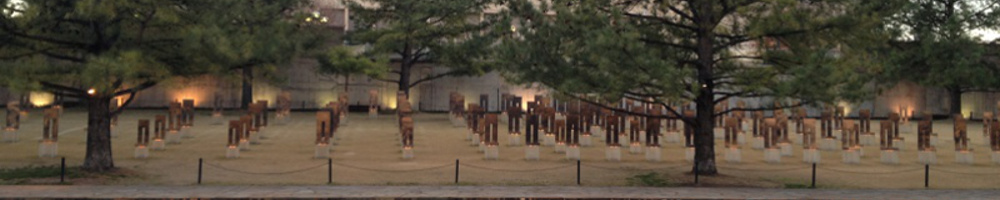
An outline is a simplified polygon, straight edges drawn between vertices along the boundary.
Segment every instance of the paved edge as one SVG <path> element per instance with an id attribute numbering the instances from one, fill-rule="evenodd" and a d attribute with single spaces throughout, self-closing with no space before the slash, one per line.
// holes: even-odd
<path id="1" fill-rule="evenodd" d="M 679 199 L 994 199 L 1000 196 L 1000 190 L 898 190 L 888 189 L 866 190 L 834 189 L 771 189 L 749 188 L 694 188 L 690 187 L 670 188 L 626 187 L 568 187 L 534 186 L 515 187 L 501 186 L 0 186 L 0 198 L 252 198 L 433 198 L 519 198 L 523 197 L 544 198 L 582 198 Z"/>

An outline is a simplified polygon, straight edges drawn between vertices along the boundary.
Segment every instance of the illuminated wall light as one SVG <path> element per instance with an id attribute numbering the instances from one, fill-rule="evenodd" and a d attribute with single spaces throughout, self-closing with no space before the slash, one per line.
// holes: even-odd
<path id="1" fill-rule="evenodd" d="M 32 105 L 36 107 L 41 107 L 49 105 L 53 103 L 55 98 L 55 95 L 51 93 L 45 92 L 30 92 L 29 95 L 29 100 Z"/>

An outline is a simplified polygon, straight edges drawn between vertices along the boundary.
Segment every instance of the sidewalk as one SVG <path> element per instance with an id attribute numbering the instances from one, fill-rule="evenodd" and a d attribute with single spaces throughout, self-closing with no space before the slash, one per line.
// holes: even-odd
<path id="1" fill-rule="evenodd" d="M 541 186 L 519 187 L 469 186 L 0 186 L 0 198 L 398 198 L 518 198 L 523 197 L 546 198 L 582 198 L 679 199 L 994 199 L 1000 196 L 1000 190 L 886 190 L 782 189 L 732 188 L 652 188 L 630 187 L 547 187 Z"/>

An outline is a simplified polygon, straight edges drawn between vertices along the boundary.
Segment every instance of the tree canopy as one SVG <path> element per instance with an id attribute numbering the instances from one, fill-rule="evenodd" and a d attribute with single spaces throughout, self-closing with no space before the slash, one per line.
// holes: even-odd
<path id="1" fill-rule="evenodd" d="M 66 0 L 26 0 L 16 6 L 7 0 L 0 0 L 4 14 L 0 18 L 0 65 L 0 79 L 5 87 L 26 90 L 42 90 L 83 100 L 88 106 L 87 143 L 86 157 L 83 168 L 94 171 L 105 171 L 114 169 L 111 153 L 110 118 L 120 113 L 139 92 L 171 78 L 223 73 L 236 63 L 275 64 L 290 59 L 290 55 L 284 52 L 302 45 L 286 38 L 298 30 L 293 17 L 306 5 L 301 1 L 138 0 L 134 1 Z M 126 104 L 115 110 L 110 110 L 110 99 L 127 95 Z M 96 90 L 93 94 L 87 94 L 90 89 Z"/>
<path id="2" fill-rule="evenodd" d="M 859 1 L 853 0 L 819 1 L 747 0 L 704 1 L 669 0 L 665 1 L 560 1 L 551 4 L 526 1 L 511 1 L 504 25 L 516 27 L 501 43 L 496 55 L 508 79 L 523 83 L 540 83 L 559 92 L 570 94 L 596 94 L 606 101 L 615 102 L 623 98 L 667 106 L 668 111 L 681 116 L 669 103 L 681 101 L 694 103 L 697 118 L 682 120 L 696 128 L 696 170 L 703 174 L 715 174 L 713 127 L 714 117 L 736 111 L 773 110 L 805 105 L 816 105 L 844 100 L 857 100 L 869 94 L 865 86 L 874 69 L 881 65 L 877 54 L 871 53 L 874 45 L 883 44 L 890 34 L 882 25 L 895 6 L 891 1 Z M 732 98 L 754 99 L 763 101 L 757 107 L 735 108 L 715 113 L 714 106 Z"/>
<path id="3" fill-rule="evenodd" d="M 891 23 L 886 24 L 895 35 L 892 48 L 892 65 L 887 66 L 882 80 L 890 85 L 899 81 L 910 81 L 926 86 L 946 89 L 949 93 L 951 114 L 961 114 L 961 93 L 981 91 L 997 91 L 1000 87 L 1000 79 L 994 78 L 1000 76 L 1000 47 L 994 42 L 982 41 L 970 33 L 975 30 L 1000 30 L 1000 2 L 987 0 L 913 0 L 904 2 L 903 10 L 891 17 Z"/>
<path id="4" fill-rule="evenodd" d="M 409 89 L 424 82 L 447 76 L 480 75 L 491 70 L 485 58 L 494 39 L 494 31 L 489 30 L 496 16 L 482 14 L 494 3 L 490 0 L 448 1 L 444 0 L 358 0 L 347 2 L 354 24 L 347 38 L 350 44 L 366 45 L 365 51 L 360 56 L 372 58 L 384 57 L 389 59 L 393 67 L 382 67 L 385 71 L 373 77 L 378 80 L 397 84 L 399 90 L 409 94 Z M 447 67 L 448 70 L 417 79 L 412 78 L 412 69 L 419 63 L 432 63 L 439 66 Z M 350 70 L 323 70 L 334 72 L 346 72 Z M 341 67 L 334 64 L 326 67 Z"/>

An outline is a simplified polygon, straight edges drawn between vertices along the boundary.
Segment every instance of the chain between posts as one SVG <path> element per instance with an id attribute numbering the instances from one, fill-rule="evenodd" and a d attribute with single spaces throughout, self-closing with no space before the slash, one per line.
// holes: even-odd
<path id="1" fill-rule="evenodd" d="M 971 172 L 961 172 L 946 170 L 940 169 L 940 167 L 936 168 L 932 168 L 928 169 L 931 170 L 941 172 L 956 174 L 969 175 L 995 175 L 1000 174 L 1000 172 L 985 172 L 981 173 Z"/>
<path id="2" fill-rule="evenodd" d="M 233 172 L 256 175 L 277 175 L 290 174 L 302 172 L 310 170 L 319 168 L 320 167 L 327 166 L 327 163 L 322 163 L 318 165 L 313 166 L 301 169 L 287 171 L 281 172 L 252 172 L 235 169 L 230 168 L 208 162 L 204 162 L 204 164 L 213 167 L 223 170 Z"/>
<path id="3" fill-rule="evenodd" d="M 741 171 L 756 172 L 760 172 L 781 171 L 786 171 L 797 170 L 808 169 L 812 167 L 810 166 L 796 167 L 791 168 L 775 169 L 751 169 L 735 168 L 731 167 L 719 166 L 715 166 L 720 169 L 733 170 Z"/>
<path id="4" fill-rule="evenodd" d="M 836 172 L 844 173 L 863 174 L 880 175 L 893 174 L 910 172 L 922 170 L 925 168 L 922 166 L 916 168 L 903 170 L 896 171 L 876 172 L 872 172 L 854 171 L 838 169 L 822 167 L 817 168 L 820 169 Z"/>
<path id="5" fill-rule="evenodd" d="M 349 168 L 353 169 L 369 171 L 383 172 L 394 173 L 402 173 L 409 172 L 426 171 L 440 169 L 448 167 L 452 167 L 455 165 L 451 163 L 442 164 L 444 165 L 423 168 L 403 170 L 393 170 L 379 169 L 375 169 L 357 166 L 340 163 L 335 162 L 331 162 L 335 165 Z"/>
<path id="6" fill-rule="evenodd" d="M 467 167 L 485 170 L 501 171 L 506 172 L 528 172 L 545 171 L 558 169 L 570 167 L 575 166 L 575 162 L 574 164 L 569 164 L 565 165 L 546 168 L 534 169 L 502 169 L 486 167 L 479 166 L 467 164 L 468 163 L 460 163 L 461 166 L 465 166 Z"/>
<path id="7" fill-rule="evenodd" d="M 655 170 L 670 169 L 680 167 L 689 166 L 691 165 L 685 164 L 680 164 L 661 167 L 647 168 L 640 168 L 628 166 L 608 167 L 590 164 L 584 163 L 580 164 L 587 167 L 599 169 L 616 171 L 617 170 L 631 170 L 646 171 Z"/>

